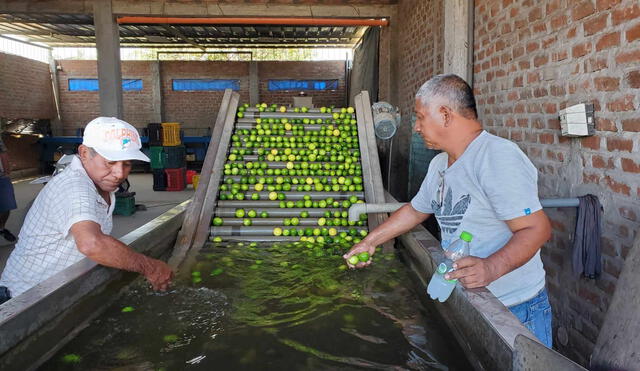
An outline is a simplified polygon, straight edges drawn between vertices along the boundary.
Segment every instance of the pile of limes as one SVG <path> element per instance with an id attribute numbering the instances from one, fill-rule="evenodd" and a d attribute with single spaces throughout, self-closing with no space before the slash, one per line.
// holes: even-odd
<path id="1" fill-rule="evenodd" d="M 366 214 L 357 222 L 349 222 L 347 210 L 352 204 L 363 202 L 363 181 L 357 122 L 354 108 L 321 107 L 318 114 L 311 113 L 307 107 L 291 108 L 274 104 L 260 103 L 253 110 L 248 103 L 238 107 L 237 117 L 242 120 L 236 124 L 224 169 L 224 177 L 219 189 L 219 201 L 256 201 L 263 202 L 264 207 L 235 207 L 234 220 L 230 225 L 249 227 L 253 225 L 256 218 L 267 218 L 258 225 L 267 225 L 273 236 L 288 236 L 315 243 L 338 243 L 353 244 L 359 242 L 366 234 Z M 264 208 L 293 209 L 283 218 L 272 218 Z M 217 214 L 212 220 L 212 226 L 217 227 L 225 225 L 225 219 Z M 262 112 L 271 112 L 268 117 L 261 116 Z"/>

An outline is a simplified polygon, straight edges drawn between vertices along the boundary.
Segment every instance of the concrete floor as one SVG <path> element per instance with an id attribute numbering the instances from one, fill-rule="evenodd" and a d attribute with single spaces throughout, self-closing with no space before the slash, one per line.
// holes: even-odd
<path id="1" fill-rule="evenodd" d="M 153 174 L 131 174 L 128 179 L 131 185 L 129 192 L 136 192 L 136 204 L 146 205 L 147 211 L 137 211 L 131 216 L 113 215 L 113 229 L 111 235 L 118 238 L 123 236 L 193 196 L 194 190 L 190 184 L 185 191 L 177 192 L 156 192 L 152 190 Z M 14 188 L 18 209 L 12 211 L 6 227 L 17 236 L 27 212 L 27 208 L 43 186 L 29 184 L 30 179 L 14 182 Z M 0 272 L 4 269 L 5 263 L 13 249 L 13 245 L 0 237 Z"/>

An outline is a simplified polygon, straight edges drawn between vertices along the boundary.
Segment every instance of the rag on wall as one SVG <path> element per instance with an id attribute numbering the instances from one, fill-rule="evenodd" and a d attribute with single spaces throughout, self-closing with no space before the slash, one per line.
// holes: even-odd
<path id="1" fill-rule="evenodd" d="M 587 195 L 578 197 L 579 201 L 572 253 L 572 264 L 574 273 L 578 275 L 582 274 L 589 278 L 595 278 L 599 276 L 601 272 L 601 229 L 602 207 L 597 197 L 593 195 Z"/>

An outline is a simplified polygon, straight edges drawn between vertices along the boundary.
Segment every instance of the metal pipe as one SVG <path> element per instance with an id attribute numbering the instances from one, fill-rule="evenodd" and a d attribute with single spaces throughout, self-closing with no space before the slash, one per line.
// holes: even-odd
<path id="1" fill-rule="evenodd" d="M 324 217 L 325 211 L 344 211 L 347 209 L 338 208 L 334 209 L 322 208 L 279 208 L 276 206 L 252 206 L 245 204 L 239 207 L 245 208 L 243 209 L 254 208 L 257 213 L 261 213 L 262 211 L 266 211 L 270 218 L 277 217 L 287 218 L 300 217 L 301 212 L 305 211 L 309 213 L 309 217 L 316 218 Z M 235 211 L 236 207 L 232 206 L 220 206 L 215 212 L 215 216 L 225 218 L 235 218 Z"/>
<path id="2" fill-rule="evenodd" d="M 210 236 L 250 236 L 273 235 L 273 231 L 275 228 L 286 229 L 292 228 L 299 229 L 299 226 L 285 226 L 282 225 L 278 226 L 210 226 Z M 356 226 L 350 226 L 346 227 L 340 226 L 330 227 L 331 228 L 335 228 L 338 233 L 345 232 L 349 232 L 351 228 L 358 231 L 365 230 L 367 228 Z"/>
<path id="3" fill-rule="evenodd" d="M 268 118 L 279 119 L 283 118 L 292 119 L 333 119 L 333 113 L 307 112 L 306 113 L 300 112 L 273 112 L 245 111 L 245 117 L 250 118 Z"/>
<path id="4" fill-rule="evenodd" d="M 388 203 L 376 204 L 358 203 L 350 206 L 348 213 L 349 213 L 348 220 L 353 222 L 359 220 L 361 214 L 376 213 L 387 213 L 395 211 L 407 203 Z"/>
<path id="5" fill-rule="evenodd" d="M 328 26 L 388 26 L 389 22 L 387 19 L 381 19 L 335 18 L 323 18 L 301 17 L 290 18 L 278 17 L 269 18 L 259 17 L 234 17 L 222 18 L 218 17 L 204 18 L 174 17 L 152 17 L 130 16 L 117 17 L 117 24 L 229 24 L 240 25 L 244 24 L 251 25 L 259 24 L 270 25 L 305 25 Z"/>
<path id="6" fill-rule="evenodd" d="M 574 207 L 579 207 L 579 198 L 558 198 L 556 199 L 540 199 L 541 205 L 545 208 L 553 208 Z"/>
<path id="7" fill-rule="evenodd" d="M 349 211 L 349 221 L 358 221 L 361 214 L 376 213 L 387 213 L 395 211 L 407 203 L 390 203 L 376 204 L 358 203 L 350 206 Z M 557 199 L 541 199 L 540 201 L 543 208 L 554 208 L 575 207 L 579 206 L 579 198 L 559 198 Z"/>

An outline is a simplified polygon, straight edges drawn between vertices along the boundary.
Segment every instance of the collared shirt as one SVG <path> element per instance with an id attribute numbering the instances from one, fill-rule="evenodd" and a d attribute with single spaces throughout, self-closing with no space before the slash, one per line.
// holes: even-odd
<path id="1" fill-rule="evenodd" d="M 430 163 L 428 172 L 417 195 L 411 201 L 413 208 L 420 212 L 435 215 L 441 228 L 442 247 L 446 248 L 449 244 L 459 238 L 462 231 L 466 231 L 474 235 L 470 247 L 470 255 L 485 258 L 502 248 L 511 238 L 513 234 L 505 221 L 528 215 L 542 209 L 538 196 L 537 179 L 537 171 L 531 162 L 515 143 L 483 131 L 479 136 L 472 141 L 461 156 L 449 167 L 447 152 L 439 153 Z M 545 273 L 539 250 L 527 263 L 492 282 L 487 287 L 504 305 L 509 306 L 524 302 L 534 297 L 545 286 Z"/>
<path id="2" fill-rule="evenodd" d="M 103 198 L 86 172 L 79 158 L 76 156 L 65 170 L 53 178 L 38 195 L 27 215 L 19 234 L 19 239 L 8 261 L 0 279 L 0 286 L 7 286 L 14 297 L 86 257 L 77 248 L 70 229 L 74 224 L 83 221 L 92 221 L 99 224 L 104 235 L 112 231 L 112 215 L 115 203 L 114 192 L 110 193 L 110 206 Z"/>

